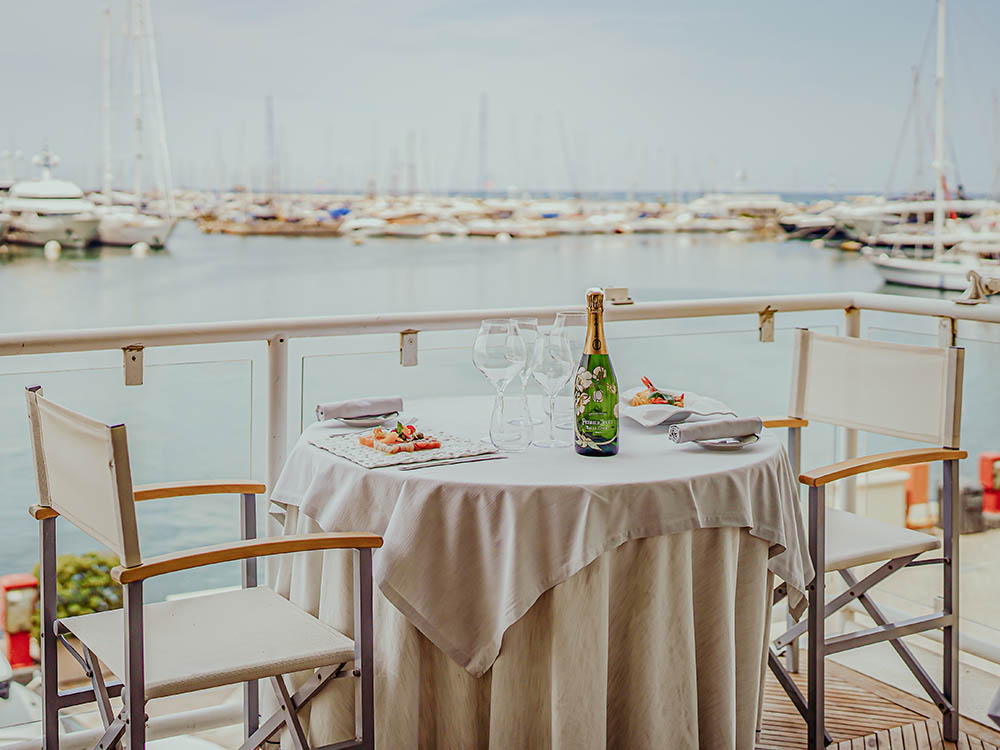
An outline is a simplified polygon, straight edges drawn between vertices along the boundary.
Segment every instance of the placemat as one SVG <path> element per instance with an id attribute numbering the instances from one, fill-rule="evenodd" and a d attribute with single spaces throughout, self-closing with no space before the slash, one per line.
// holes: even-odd
<path id="1" fill-rule="evenodd" d="M 393 454 L 387 454 L 360 444 L 357 439 L 368 432 L 326 436 L 309 442 L 317 447 L 328 451 L 369 469 L 380 468 L 438 460 L 460 458 L 494 453 L 498 452 L 495 448 L 487 447 L 478 439 L 472 439 L 445 432 L 420 429 L 438 440 L 442 443 L 440 448 L 409 452 L 400 452 Z"/>

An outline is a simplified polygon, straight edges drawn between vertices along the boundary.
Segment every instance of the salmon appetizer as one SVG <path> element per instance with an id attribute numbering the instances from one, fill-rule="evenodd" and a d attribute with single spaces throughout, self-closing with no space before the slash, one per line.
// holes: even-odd
<path id="1" fill-rule="evenodd" d="M 376 427 L 372 432 L 359 437 L 359 443 L 364 446 L 375 449 L 388 454 L 394 454 L 400 452 L 411 452 L 438 448 L 442 447 L 440 441 L 417 431 L 413 425 L 404 425 L 398 421 L 394 429 L 387 430 L 381 427 Z"/>

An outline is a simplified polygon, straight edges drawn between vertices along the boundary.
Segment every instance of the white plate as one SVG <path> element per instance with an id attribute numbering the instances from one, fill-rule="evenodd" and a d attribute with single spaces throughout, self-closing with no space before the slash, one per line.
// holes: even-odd
<path id="1" fill-rule="evenodd" d="M 746 446 L 754 443 L 759 440 L 759 436 L 755 435 L 750 435 L 739 438 L 727 438 L 708 440 L 699 440 L 693 441 L 703 448 L 715 451 L 732 451 L 739 450 Z"/>
<path id="2" fill-rule="evenodd" d="M 380 415 L 345 418 L 336 418 L 336 420 L 346 425 L 359 428 L 380 426 L 389 420 L 398 417 L 399 413 L 394 411 L 386 414 Z"/>
<path id="3" fill-rule="evenodd" d="M 629 406 L 630 399 L 646 388 L 636 387 L 621 394 L 621 413 L 645 427 L 652 427 L 658 425 L 670 425 L 685 421 L 693 417 L 736 416 L 727 405 L 715 399 L 689 391 L 668 388 L 660 389 L 665 392 L 678 395 L 684 394 L 685 406 L 679 407 L 662 404 L 651 404 L 639 406 Z"/>

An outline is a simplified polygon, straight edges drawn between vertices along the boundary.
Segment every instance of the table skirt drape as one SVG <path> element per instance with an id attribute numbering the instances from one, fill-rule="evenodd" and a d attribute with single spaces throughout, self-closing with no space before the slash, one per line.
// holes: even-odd
<path id="1" fill-rule="evenodd" d="M 602 555 L 578 573 L 548 589 L 504 635 L 500 655 L 485 676 L 476 679 L 427 640 L 376 588 L 374 606 L 375 648 L 376 746 L 381 750 L 449 750 L 453 748 L 600 750 L 753 749 L 761 691 L 765 630 L 770 610 L 769 543 L 738 528 L 708 528 L 630 541 Z M 353 635 L 353 560 L 351 552 L 301 553 L 272 560 L 269 578 L 279 593 L 344 633 Z M 330 684 L 301 714 L 313 743 L 329 743 L 354 736 L 353 680 L 343 679 Z M 284 519 L 285 534 L 319 532 L 319 525 L 289 506 Z"/>

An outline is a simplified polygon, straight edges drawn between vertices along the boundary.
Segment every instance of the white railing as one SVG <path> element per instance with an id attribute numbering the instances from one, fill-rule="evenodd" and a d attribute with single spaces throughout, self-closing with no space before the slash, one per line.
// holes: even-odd
<path id="1" fill-rule="evenodd" d="M 539 307 L 398 314 L 336 316 L 55 331 L 0 335 L 0 356 L 122 350 L 126 384 L 141 384 L 142 352 L 145 348 L 258 341 L 267 343 L 267 484 L 272 487 L 284 463 L 289 444 L 288 409 L 290 379 L 287 345 L 291 339 L 400 333 L 401 362 L 415 361 L 418 334 L 422 331 L 452 331 L 477 328 L 482 319 L 497 317 L 537 317 L 541 323 L 550 323 L 563 307 Z M 761 340 L 772 340 L 775 316 L 799 312 L 843 311 L 845 335 L 859 336 L 861 311 L 901 314 L 937 319 L 938 342 L 942 345 L 955 344 L 958 320 L 1000 325 L 1000 305 L 965 305 L 950 301 L 857 292 L 651 302 L 609 307 L 606 318 L 611 322 L 756 315 Z M 178 723 L 163 727 L 164 733 L 204 729 L 237 720 L 235 706 L 215 708 L 211 716 L 185 712 L 172 720 Z M 996 648 L 991 644 L 963 637 L 963 648 L 973 654 L 1000 663 Z M 845 429 L 842 450 L 844 459 L 857 456 L 857 432 Z M 853 489 L 849 484 L 844 491 L 845 502 L 850 507 Z M 35 742 L 17 744 L 17 748 L 40 747 Z"/>
<path id="2" fill-rule="evenodd" d="M 0 356 L 96 351 L 121 349 L 125 355 L 126 383 L 141 382 L 141 352 L 144 348 L 233 342 L 264 341 L 268 344 L 267 377 L 267 483 L 272 486 L 284 462 L 288 446 L 288 345 L 289 339 L 393 333 L 401 334 L 401 348 L 416 345 L 416 334 L 421 331 L 448 331 L 476 328 L 483 319 L 493 317 L 537 317 L 540 322 L 550 322 L 563 307 L 541 307 L 396 314 L 336 316 L 55 331 L 0 335 Z M 968 306 L 949 301 L 857 292 L 651 302 L 609 307 L 607 317 L 610 322 L 745 315 L 757 315 L 763 338 L 773 327 L 774 316 L 786 313 L 844 310 L 846 335 L 860 336 L 860 312 L 866 310 L 938 318 L 939 343 L 950 346 L 955 340 L 956 320 L 1000 324 L 1000 305 Z M 856 456 L 856 433 L 845 431 L 844 458 Z M 129 372 L 136 367 L 140 372 L 138 379 Z M 138 365 L 129 358 L 139 352 Z"/>

